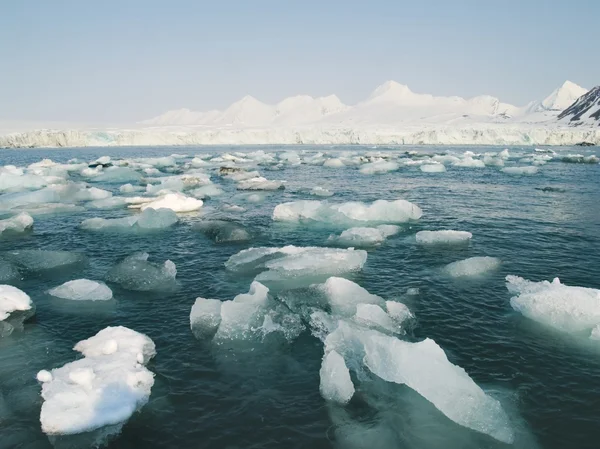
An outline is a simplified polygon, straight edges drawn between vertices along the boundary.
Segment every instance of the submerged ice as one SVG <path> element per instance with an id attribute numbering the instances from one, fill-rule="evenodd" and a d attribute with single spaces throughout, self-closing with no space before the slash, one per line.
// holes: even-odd
<path id="1" fill-rule="evenodd" d="M 65 283 L 50 290 L 48 293 L 53 296 L 64 299 L 80 301 L 80 300 L 97 301 L 104 301 L 112 299 L 113 295 L 112 292 L 108 286 L 101 282 L 85 279 L 77 279 Z"/>
<path id="2" fill-rule="evenodd" d="M 161 265 L 153 263 L 148 261 L 149 253 L 136 253 L 127 257 L 111 269 L 106 276 L 107 281 L 119 284 L 125 289 L 137 291 L 168 290 L 174 286 L 177 272 L 175 264 L 171 261 L 167 260 Z"/>

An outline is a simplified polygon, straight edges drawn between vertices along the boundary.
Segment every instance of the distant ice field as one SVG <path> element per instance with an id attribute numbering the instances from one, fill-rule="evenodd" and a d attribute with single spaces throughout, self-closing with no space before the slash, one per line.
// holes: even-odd
<path id="1" fill-rule="evenodd" d="M 0 287 L 0 323 L 0 447 L 71 448 L 286 448 L 553 449 L 598 447 L 600 411 L 595 400 L 600 384 L 600 171 L 598 147 L 399 146 L 274 146 L 206 146 L 0 150 Z M 87 342 L 98 342 L 93 352 L 80 349 Z"/>

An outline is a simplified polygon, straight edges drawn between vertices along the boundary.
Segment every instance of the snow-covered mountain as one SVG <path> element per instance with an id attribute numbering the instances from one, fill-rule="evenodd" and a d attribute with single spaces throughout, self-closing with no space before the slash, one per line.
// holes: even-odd
<path id="1" fill-rule="evenodd" d="M 306 95 L 301 95 L 287 98 L 275 105 L 266 104 L 250 96 L 246 96 L 223 111 L 196 112 L 185 109 L 172 111 L 139 123 L 146 126 L 204 126 L 218 128 L 289 127 L 305 125 L 316 125 L 325 127 L 392 126 L 419 124 L 433 124 L 453 126 L 477 123 L 537 123 L 555 120 L 556 115 L 588 91 L 568 80 L 543 100 L 533 102 L 523 107 L 507 104 L 492 96 L 484 95 L 468 99 L 456 96 L 447 97 L 416 93 L 407 86 L 393 81 L 387 81 L 375 89 L 367 99 L 352 106 L 345 105 L 334 95 L 316 98 Z"/>
<path id="2" fill-rule="evenodd" d="M 568 122 L 570 125 L 577 126 L 585 125 L 600 126 L 600 86 L 596 86 L 588 92 L 580 97 L 572 104 L 562 112 L 558 116 L 559 121 Z"/>

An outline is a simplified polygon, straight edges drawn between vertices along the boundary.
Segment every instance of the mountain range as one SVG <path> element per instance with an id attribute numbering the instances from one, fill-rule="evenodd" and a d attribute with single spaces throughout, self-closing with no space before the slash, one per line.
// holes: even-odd
<path id="1" fill-rule="evenodd" d="M 186 109 L 173 110 L 138 123 L 144 127 L 191 126 L 218 128 L 281 128 L 308 125 L 326 127 L 364 127 L 430 124 L 437 125 L 467 125 L 475 123 L 512 123 L 531 124 L 556 123 L 559 114 L 589 91 L 567 80 L 545 98 L 520 107 L 502 102 L 496 97 L 484 95 L 467 99 L 456 96 L 436 96 L 413 92 L 408 86 L 392 81 L 387 81 L 375 89 L 367 99 L 354 105 L 346 105 L 335 95 L 315 98 L 307 95 L 300 95 L 287 98 L 274 105 L 264 103 L 251 96 L 246 96 L 222 111 L 214 110 L 203 112 Z"/>

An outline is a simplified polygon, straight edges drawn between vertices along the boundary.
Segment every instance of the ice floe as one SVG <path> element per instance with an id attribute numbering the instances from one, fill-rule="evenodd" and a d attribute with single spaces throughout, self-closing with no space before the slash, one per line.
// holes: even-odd
<path id="1" fill-rule="evenodd" d="M 436 164 L 424 164 L 419 167 L 421 171 L 427 173 L 431 173 L 446 172 L 446 168 L 443 164 L 439 163 L 434 163 Z"/>
<path id="2" fill-rule="evenodd" d="M 473 257 L 450 263 L 443 268 L 445 272 L 452 277 L 457 278 L 478 276 L 497 269 L 501 263 L 500 259 L 494 257 L 485 256 L 481 257 Z"/>
<path id="3" fill-rule="evenodd" d="M 175 264 L 171 261 L 167 260 L 161 265 L 156 264 L 148 261 L 149 253 L 136 253 L 127 257 L 111 269 L 106 276 L 107 281 L 119 284 L 125 289 L 139 291 L 166 290 L 173 288 L 175 284 L 175 280 L 177 272 Z"/>
<path id="4" fill-rule="evenodd" d="M 220 220 L 204 220 L 193 225 L 193 229 L 198 230 L 202 232 L 217 243 L 236 242 L 243 242 L 251 240 L 251 235 L 243 225 L 232 221 Z"/>
<path id="5" fill-rule="evenodd" d="M 178 218 L 174 211 L 170 209 L 161 208 L 156 210 L 152 208 L 146 208 L 139 214 L 116 219 L 107 219 L 98 217 L 84 220 L 81 224 L 82 229 L 97 231 L 136 231 L 164 229 L 170 227 L 178 222 Z"/>
<path id="6" fill-rule="evenodd" d="M 393 225 L 382 225 L 375 227 L 356 227 L 345 230 L 338 236 L 333 235 L 328 238 L 327 242 L 340 246 L 351 247 L 367 247 L 376 246 L 382 244 L 387 238 L 400 232 L 400 227 Z"/>
<path id="7" fill-rule="evenodd" d="M 471 232 L 451 230 L 442 230 L 438 231 L 420 231 L 416 233 L 416 242 L 423 245 L 442 245 L 466 243 L 471 240 L 472 236 Z"/>
<path id="8" fill-rule="evenodd" d="M 76 252 L 44 250 L 16 250 L 2 253 L 2 256 L 19 267 L 28 271 L 37 272 L 56 269 L 80 264 L 85 262 L 86 258 L 84 254 Z"/>
<path id="9" fill-rule="evenodd" d="M 145 335 L 124 327 L 106 327 L 89 339 L 81 341 L 75 345 L 74 350 L 84 355 L 83 359 L 68 363 L 59 368 L 39 371 L 37 378 L 42 384 L 41 395 L 44 401 L 41 408 L 40 419 L 43 432 L 49 435 L 70 435 L 93 431 L 106 426 L 115 426 L 110 431 L 118 433 L 121 427 L 132 415 L 147 403 L 154 383 L 154 374 L 144 366 L 156 353 L 155 346 L 151 339 Z"/>
<path id="10" fill-rule="evenodd" d="M 384 200 L 377 200 L 372 203 L 350 202 L 336 204 L 323 201 L 305 200 L 279 204 L 274 208 L 273 219 L 277 221 L 293 221 L 320 222 L 332 224 L 373 223 L 402 223 L 419 219 L 422 214 L 421 208 L 405 200 L 388 201 Z"/>
<path id="11" fill-rule="evenodd" d="M 30 229 L 33 227 L 34 220 L 28 213 L 24 212 L 4 220 L 0 220 L 0 234 L 7 233 L 20 233 Z"/>
<path id="12" fill-rule="evenodd" d="M 48 293 L 53 296 L 64 299 L 80 301 L 104 301 L 112 299 L 113 295 L 111 289 L 105 284 L 101 282 L 85 279 L 76 279 L 65 283 L 49 290 Z"/>
<path id="13" fill-rule="evenodd" d="M 537 173 L 538 171 L 538 167 L 534 166 L 522 166 L 518 167 L 512 166 L 514 167 L 505 167 L 500 170 L 504 173 L 512 175 L 532 175 Z"/>
<path id="14" fill-rule="evenodd" d="M 511 307 L 526 317 L 564 332 L 584 333 L 588 336 L 595 336 L 598 332 L 597 328 L 600 323 L 600 290 L 591 288 L 563 285 L 557 277 L 551 282 L 547 281 L 533 282 L 517 276 L 510 275 L 506 277 L 508 291 L 515 295 L 510 300 Z"/>
<path id="15" fill-rule="evenodd" d="M 248 272 L 259 272 L 255 279 L 264 283 L 281 283 L 287 287 L 307 285 L 324 280 L 329 277 L 360 271 L 367 259 L 367 254 L 364 250 L 323 248 L 315 247 L 298 247 L 290 245 L 280 248 L 272 248 L 262 247 L 243 250 L 229 258 L 224 267 L 231 271 Z"/>
<path id="16" fill-rule="evenodd" d="M 202 207 L 204 201 L 187 196 L 181 193 L 170 193 L 162 196 L 147 203 L 141 205 L 141 209 L 142 211 L 148 208 L 157 209 L 165 208 L 173 210 L 175 212 L 190 212 L 198 210 Z"/>
<path id="17" fill-rule="evenodd" d="M 269 180 L 263 177 L 256 177 L 248 179 L 238 182 L 237 187 L 238 190 L 267 190 L 265 191 L 283 189 L 284 185 L 283 181 L 275 181 Z"/>
<path id="18" fill-rule="evenodd" d="M 33 315 L 35 311 L 34 305 L 29 296 L 21 290 L 13 286 L 0 284 L 0 337 L 4 337 L 10 335 L 14 329 L 20 327 L 24 321 Z"/>

